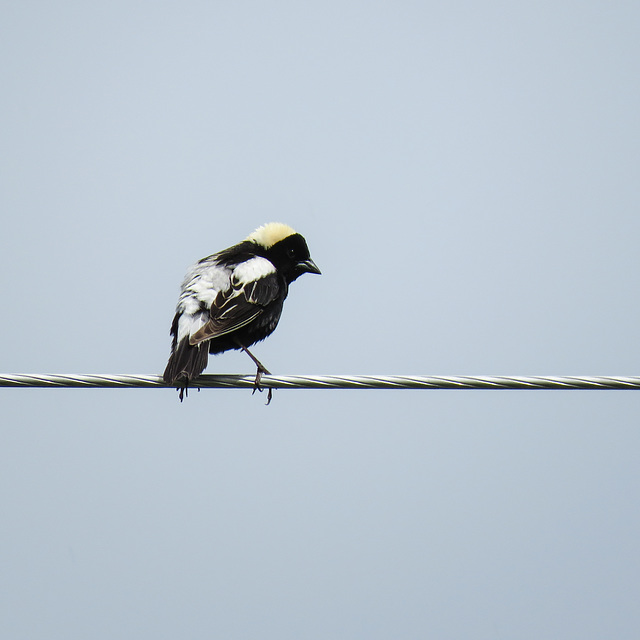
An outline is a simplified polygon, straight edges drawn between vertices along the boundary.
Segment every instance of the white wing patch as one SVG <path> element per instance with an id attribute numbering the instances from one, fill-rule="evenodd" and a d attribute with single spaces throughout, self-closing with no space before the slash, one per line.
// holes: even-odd
<path id="1" fill-rule="evenodd" d="M 254 257 L 238 265 L 233 272 L 232 276 L 234 283 L 246 284 L 275 273 L 276 269 L 270 261 L 262 257 Z"/>

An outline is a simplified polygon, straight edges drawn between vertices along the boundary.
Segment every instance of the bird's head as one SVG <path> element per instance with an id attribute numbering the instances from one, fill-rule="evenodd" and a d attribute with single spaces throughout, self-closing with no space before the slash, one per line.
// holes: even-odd
<path id="1" fill-rule="evenodd" d="M 269 223 L 259 228 L 246 239 L 256 244 L 260 251 L 290 283 L 304 273 L 322 274 L 320 270 L 311 258 L 307 244 L 303 236 L 287 225 L 280 223 Z"/>

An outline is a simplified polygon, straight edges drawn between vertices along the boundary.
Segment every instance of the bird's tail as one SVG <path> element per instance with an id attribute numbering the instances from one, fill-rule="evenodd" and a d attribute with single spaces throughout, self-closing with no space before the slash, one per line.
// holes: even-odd
<path id="1" fill-rule="evenodd" d="M 208 360 L 208 341 L 195 346 L 189 345 L 189 337 L 187 336 L 178 344 L 173 349 L 163 376 L 164 381 L 169 384 L 177 384 L 179 388 L 183 389 L 187 387 L 190 381 L 197 377 L 206 368 Z"/>

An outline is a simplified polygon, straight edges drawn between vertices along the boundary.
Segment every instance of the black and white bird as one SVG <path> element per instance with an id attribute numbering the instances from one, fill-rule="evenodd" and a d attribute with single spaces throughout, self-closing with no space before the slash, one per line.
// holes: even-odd
<path id="1" fill-rule="evenodd" d="M 239 244 L 202 259 L 190 268 L 184 280 L 170 332 L 172 339 L 171 353 L 163 378 L 168 384 L 176 384 L 182 401 L 185 388 L 206 368 L 209 353 L 215 354 L 234 349 L 244 350 L 258 367 L 254 387 L 259 390 L 262 373 L 270 374 L 247 348 L 270 335 L 278 324 L 290 284 L 304 273 L 321 273 L 311 257 L 304 237 L 283 223 L 269 223 L 258 228 Z"/>

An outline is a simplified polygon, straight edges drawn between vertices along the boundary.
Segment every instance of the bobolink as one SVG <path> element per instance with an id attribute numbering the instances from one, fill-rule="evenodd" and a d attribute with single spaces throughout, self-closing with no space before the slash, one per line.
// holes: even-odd
<path id="1" fill-rule="evenodd" d="M 172 339 L 171 353 L 163 378 L 169 384 L 177 384 L 181 399 L 190 382 L 206 368 L 209 353 L 215 354 L 234 349 L 244 350 L 258 367 L 254 387 L 259 389 L 261 374 L 270 374 L 247 348 L 270 335 L 277 326 L 290 283 L 304 273 L 321 273 L 311 258 L 305 239 L 290 227 L 280 223 L 270 223 L 258 228 L 240 243 L 203 259 L 190 268 L 184 280 L 170 332 Z"/>

